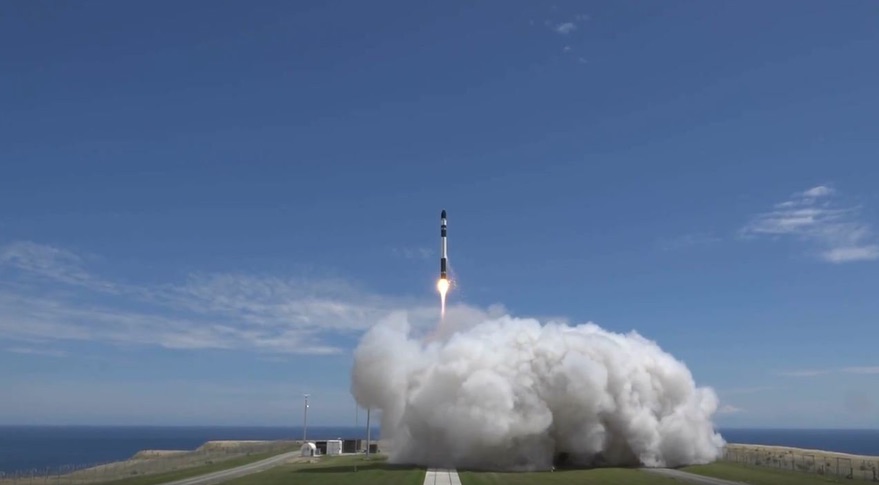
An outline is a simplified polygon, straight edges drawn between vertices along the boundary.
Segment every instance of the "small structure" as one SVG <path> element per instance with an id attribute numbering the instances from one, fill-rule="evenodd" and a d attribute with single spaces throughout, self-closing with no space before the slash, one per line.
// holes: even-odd
<path id="1" fill-rule="evenodd" d="M 327 440 L 326 445 L 326 455 L 342 455 L 342 440 Z"/>
<path id="2" fill-rule="evenodd" d="M 301 457 L 312 457 L 318 454 L 316 445 L 310 442 L 306 442 L 301 447 Z"/>
<path id="3" fill-rule="evenodd" d="M 342 439 L 342 454 L 353 454 L 362 451 L 364 446 L 365 440 L 355 439 Z"/>

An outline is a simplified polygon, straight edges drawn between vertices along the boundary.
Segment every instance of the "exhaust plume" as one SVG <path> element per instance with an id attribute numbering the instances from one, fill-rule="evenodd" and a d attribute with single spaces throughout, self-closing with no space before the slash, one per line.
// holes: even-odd
<path id="1" fill-rule="evenodd" d="M 465 307 L 450 308 L 442 327 L 432 335 L 438 340 L 422 342 L 410 336 L 411 326 L 406 313 L 395 314 L 366 332 L 356 350 L 352 378 L 352 392 L 359 405 L 381 411 L 381 436 L 390 442 L 390 462 L 428 466 L 501 470 L 540 470 L 559 464 L 591 466 L 673 466 L 709 462 L 718 458 L 725 443 L 710 421 L 719 404 L 715 392 L 709 388 L 697 388 L 688 368 L 654 343 L 633 332 L 625 335 L 609 332 L 591 323 L 576 326 L 477 312 Z"/>

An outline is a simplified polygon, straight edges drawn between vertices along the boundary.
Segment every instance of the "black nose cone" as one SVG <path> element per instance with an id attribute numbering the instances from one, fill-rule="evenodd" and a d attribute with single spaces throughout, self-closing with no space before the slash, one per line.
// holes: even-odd
<path id="1" fill-rule="evenodd" d="M 446 218 L 446 211 L 444 210 L 442 210 L 441 214 L 441 218 L 444 219 Z"/>

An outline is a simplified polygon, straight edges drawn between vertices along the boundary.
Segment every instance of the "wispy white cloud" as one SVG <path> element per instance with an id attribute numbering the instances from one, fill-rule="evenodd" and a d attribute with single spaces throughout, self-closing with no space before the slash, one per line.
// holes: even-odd
<path id="1" fill-rule="evenodd" d="M 304 373 L 287 374 L 279 381 L 275 375 L 243 379 L 231 377 L 220 381 L 166 377 L 152 379 L 129 375 L 118 379 L 100 375 L 87 375 L 77 379 L 50 375 L 40 379 L 11 375 L 4 385 L 16 390 L 16 399 L 0 399 L 0 416 L 14 416 L 17 421 L 36 424 L 65 424 L 80 422 L 107 424 L 125 424 L 136 423 L 171 425 L 208 425 L 221 422 L 239 425 L 273 425 L 290 422 L 290 407 L 302 401 L 302 392 L 310 392 L 309 424 L 319 425 L 340 424 L 340 417 L 353 416 L 355 404 L 348 388 L 331 381 L 319 383 L 310 382 Z M 359 422 L 365 424 L 365 411 Z"/>
<path id="2" fill-rule="evenodd" d="M 66 352 L 60 350 L 45 348 L 19 347 L 10 347 L 3 349 L 6 352 L 27 355 L 33 355 L 53 357 L 64 357 L 68 355 Z"/>
<path id="3" fill-rule="evenodd" d="M 716 414 L 736 414 L 744 412 L 744 409 L 733 405 L 728 404 L 724 404 L 719 407 Z"/>
<path id="4" fill-rule="evenodd" d="M 804 369 L 800 370 L 780 371 L 775 374 L 788 377 L 815 377 L 830 374 L 833 370 L 825 369 Z"/>
<path id="5" fill-rule="evenodd" d="M 774 389 L 773 387 L 767 386 L 756 386 L 752 387 L 734 388 L 719 390 L 718 389 L 718 393 L 722 395 L 737 395 L 752 394 L 767 391 Z"/>
<path id="6" fill-rule="evenodd" d="M 0 274 L 5 276 L 0 287 L 0 336 L 23 342 L 67 340 L 96 341 L 118 344 L 156 345 L 177 349 L 244 349 L 272 353 L 326 354 L 341 352 L 337 337 L 355 336 L 392 312 L 407 311 L 416 327 L 426 328 L 436 326 L 439 311 L 435 302 L 375 295 L 339 279 L 300 279 L 261 275 L 233 274 L 193 274 L 183 282 L 152 286 L 140 286 L 106 281 L 91 273 L 76 254 L 57 248 L 31 243 L 15 243 L 0 248 Z"/>
<path id="7" fill-rule="evenodd" d="M 846 373 L 857 374 L 879 374 L 879 366 L 869 366 L 865 367 L 848 367 L 841 370 Z"/>
<path id="8" fill-rule="evenodd" d="M 853 374 L 879 374 L 879 366 L 851 366 L 853 367 L 817 369 L 808 369 L 784 371 L 775 372 L 777 375 L 791 377 L 815 377 L 838 373 Z"/>
<path id="9" fill-rule="evenodd" d="M 572 22 L 565 22 L 560 24 L 555 27 L 556 32 L 563 35 L 567 35 L 575 31 L 577 28 L 576 24 Z"/>
<path id="10" fill-rule="evenodd" d="M 827 250 L 822 255 L 824 259 L 830 262 L 839 263 L 855 261 L 870 261 L 879 259 L 879 245 L 866 245 L 868 246 L 850 247 L 840 247 Z"/>
<path id="11" fill-rule="evenodd" d="M 743 237 L 770 237 L 775 238 L 787 236 L 808 242 L 816 247 L 818 258 L 831 263 L 838 263 L 875 260 L 879 258 L 879 240 L 875 237 L 869 224 L 860 219 L 860 208 L 856 206 L 842 207 L 836 202 L 837 190 L 825 185 L 820 185 L 795 194 L 788 200 L 775 204 L 773 210 L 759 214 L 743 227 L 740 232 Z"/>
<path id="12" fill-rule="evenodd" d="M 89 284 L 93 282 L 92 278 L 83 268 L 83 261 L 81 257 L 69 251 L 51 246 L 37 244 L 30 242 L 22 241 L 12 243 L 0 248 L 0 265 L 16 268 L 26 273 L 30 273 L 47 277 L 57 281 L 73 284 Z"/>
<path id="13" fill-rule="evenodd" d="M 834 190 L 827 186 L 822 185 L 811 188 L 803 192 L 802 195 L 804 197 L 816 198 L 821 197 L 825 197 L 833 194 Z"/>
<path id="14" fill-rule="evenodd" d="M 591 18 L 585 14 L 565 15 L 561 18 L 556 17 L 555 13 L 551 16 L 557 18 L 553 19 L 548 19 L 544 20 L 544 26 L 549 29 L 555 34 L 571 38 L 568 42 L 560 47 L 562 52 L 571 56 L 569 60 L 574 61 L 580 64 L 587 64 L 586 57 L 573 55 L 575 51 L 581 51 L 580 46 L 576 44 L 571 44 L 570 42 L 576 42 L 573 34 L 586 22 Z"/>

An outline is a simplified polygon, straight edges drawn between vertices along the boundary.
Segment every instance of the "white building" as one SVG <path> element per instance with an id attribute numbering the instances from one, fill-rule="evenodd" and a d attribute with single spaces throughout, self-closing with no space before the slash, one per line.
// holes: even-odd
<path id="1" fill-rule="evenodd" d="M 308 442 L 303 444 L 301 448 L 301 456 L 305 457 L 312 456 L 317 456 L 318 455 L 316 444 Z"/>
<path id="2" fill-rule="evenodd" d="M 342 455 L 342 440 L 328 440 L 327 444 L 326 455 Z"/>

